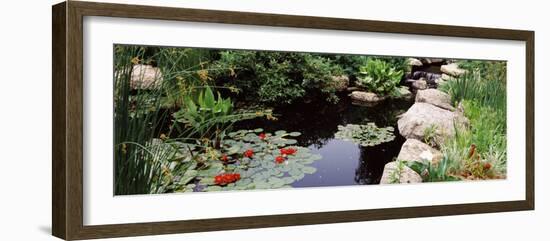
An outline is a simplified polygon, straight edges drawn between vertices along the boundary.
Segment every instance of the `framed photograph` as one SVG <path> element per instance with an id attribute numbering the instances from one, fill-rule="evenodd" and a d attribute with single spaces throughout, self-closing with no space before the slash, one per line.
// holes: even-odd
<path id="1" fill-rule="evenodd" d="M 53 235 L 68 240 L 330 223 L 527 210 L 534 210 L 534 32 L 530 31 L 317 17 L 68 1 L 53 6 L 53 136 L 52 225 Z"/>

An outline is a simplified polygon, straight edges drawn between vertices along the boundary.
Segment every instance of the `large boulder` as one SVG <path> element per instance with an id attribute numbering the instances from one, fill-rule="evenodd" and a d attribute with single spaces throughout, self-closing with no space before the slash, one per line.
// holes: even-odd
<path id="1" fill-rule="evenodd" d="M 406 60 L 408 65 L 411 66 L 423 66 L 423 64 L 419 59 L 413 58 L 409 58 Z"/>
<path id="2" fill-rule="evenodd" d="M 401 135 L 408 139 L 412 139 L 423 140 L 426 129 L 431 128 L 434 132 L 434 138 L 439 141 L 443 141 L 455 133 L 455 123 L 457 128 L 462 128 L 467 125 L 467 119 L 463 116 L 461 112 L 453 112 L 428 103 L 420 102 L 416 102 L 402 115 L 398 121 L 398 128 Z"/>
<path id="3" fill-rule="evenodd" d="M 396 161 L 390 162 L 386 164 L 384 168 L 382 178 L 381 176 L 380 184 L 387 184 L 408 183 L 422 183 L 422 177 L 417 173 L 413 170 L 407 166 Z"/>
<path id="4" fill-rule="evenodd" d="M 443 158 L 443 154 L 439 151 L 424 143 L 418 140 L 414 139 L 407 139 L 402 146 L 400 151 L 397 157 L 397 160 L 404 161 L 414 161 L 421 162 L 425 161 L 425 156 L 422 154 L 428 153 L 430 154 L 432 163 L 438 163 Z"/>
<path id="5" fill-rule="evenodd" d="M 452 64 L 442 65 L 440 69 L 441 71 L 442 72 L 448 75 L 456 77 L 460 76 L 466 73 L 466 70 L 460 68 L 457 63 L 450 63 Z"/>
<path id="6" fill-rule="evenodd" d="M 384 96 L 379 95 L 375 93 L 363 91 L 354 91 L 349 95 L 352 100 L 357 102 L 369 104 L 370 103 L 377 103 L 386 99 L 386 97 Z"/>
<path id="7" fill-rule="evenodd" d="M 446 62 L 445 59 L 439 58 L 421 58 L 420 61 L 424 64 L 428 65 L 435 64 L 442 64 Z"/>
<path id="8" fill-rule="evenodd" d="M 441 80 L 446 81 L 448 81 L 453 79 L 455 78 L 447 74 L 443 73 L 442 75 L 441 73 Z"/>
<path id="9" fill-rule="evenodd" d="M 133 89 L 153 89 L 158 88 L 161 86 L 163 79 L 162 74 L 159 68 L 149 65 L 137 64 L 134 65 L 131 73 L 130 86 Z"/>
<path id="10" fill-rule="evenodd" d="M 349 84 L 349 77 L 346 75 L 341 75 L 339 76 L 333 76 L 332 79 L 332 85 L 335 89 L 337 91 L 344 91 L 348 88 Z"/>
<path id="11" fill-rule="evenodd" d="M 416 89 L 417 90 L 421 90 L 426 89 L 428 88 L 428 84 L 426 80 L 424 79 L 419 79 L 421 80 L 417 80 L 413 82 L 412 83 L 412 88 Z"/>
<path id="12" fill-rule="evenodd" d="M 454 109 L 452 105 L 451 104 L 451 97 L 447 94 L 439 90 L 435 89 L 427 89 L 425 90 L 419 90 L 416 95 L 415 101 L 418 102 L 428 103 L 444 109 L 454 111 Z"/>

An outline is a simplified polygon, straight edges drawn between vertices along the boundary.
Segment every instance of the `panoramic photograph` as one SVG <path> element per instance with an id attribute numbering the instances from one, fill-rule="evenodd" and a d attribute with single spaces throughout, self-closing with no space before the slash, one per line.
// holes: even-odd
<path id="1" fill-rule="evenodd" d="M 506 179 L 507 167 L 506 112 L 506 61 L 458 59 L 420 56 L 378 56 L 345 54 L 150 46 L 116 44 L 114 48 L 113 76 L 114 170 L 114 195 L 178 193 L 363 185 L 416 184 L 435 182 L 474 181 Z"/>

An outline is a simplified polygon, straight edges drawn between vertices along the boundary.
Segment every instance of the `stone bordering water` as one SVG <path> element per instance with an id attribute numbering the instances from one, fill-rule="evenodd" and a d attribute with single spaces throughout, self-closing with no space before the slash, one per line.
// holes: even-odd
<path id="1" fill-rule="evenodd" d="M 455 133 L 455 127 L 460 128 L 467 125 L 468 122 L 461 112 L 453 112 L 436 106 L 429 103 L 417 102 L 405 113 L 404 113 L 398 121 L 398 128 L 401 135 L 408 139 L 415 139 L 423 141 L 427 128 L 433 129 L 433 135 L 438 140 L 444 140 L 454 135 Z"/>
<path id="2" fill-rule="evenodd" d="M 379 184 L 392 184 L 401 183 L 399 184 L 408 183 L 410 184 L 415 183 L 422 183 L 422 177 L 417 173 L 403 163 L 396 161 L 387 163 L 384 167 L 384 171 Z"/>
<path id="3" fill-rule="evenodd" d="M 443 141 L 455 134 L 455 128 L 463 128 L 467 126 L 469 122 L 462 112 L 456 110 L 452 107 L 450 97 L 445 93 L 439 90 L 433 89 L 419 91 L 415 99 L 416 102 L 398 120 L 398 128 L 401 135 L 407 138 L 401 149 L 396 161 L 388 163 L 384 168 L 384 173 L 380 183 L 382 184 L 399 183 L 409 183 L 422 182 L 421 176 L 408 167 L 402 162 L 421 162 L 426 161 L 426 156 L 432 164 L 438 164 L 443 157 L 442 153 L 428 144 L 424 143 L 427 129 L 432 129 L 434 137 L 439 141 Z"/>
<path id="4" fill-rule="evenodd" d="M 365 91 L 358 89 L 349 89 L 352 91 L 349 95 L 353 102 L 353 103 L 358 105 L 373 106 L 387 99 L 396 99 L 409 100 L 413 98 L 412 92 L 405 86 L 401 86 L 396 89 L 396 96 L 388 95 L 382 95 L 371 92 Z"/>

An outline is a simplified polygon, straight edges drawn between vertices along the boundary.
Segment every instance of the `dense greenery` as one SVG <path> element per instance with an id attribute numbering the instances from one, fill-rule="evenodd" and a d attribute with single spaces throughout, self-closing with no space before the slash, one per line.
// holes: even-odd
<path id="1" fill-rule="evenodd" d="M 440 145 L 445 157 L 450 160 L 449 172 L 456 176 L 472 179 L 499 178 L 506 175 L 506 66 L 504 62 L 482 61 L 465 61 L 460 63 L 463 68 L 467 69 L 468 73 L 458 78 L 452 79 L 442 86 L 443 90 L 447 91 L 457 106 L 463 109 L 465 116 L 470 120 L 470 126 L 466 128 L 456 128 L 456 135 Z"/>
<path id="2" fill-rule="evenodd" d="M 334 102 L 338 100 L 334 84 L 333 76 L 337 76 L 343 74 L 342 68 L 331 60 L 321 55 L 317 54 L 286 52 L 281 52 L 229 50 L 220 52 L 220 59 L 213 64 L 220 69 L 226 69 L 226 71 L 219 71 L 216 76 L 226 84 L 234 85 L 242 90 L 241 96 L 246 99 L 258 101 L 269 104 L 278 103 L 292 103 L 298 99 L 306 97 L 319 96 L 325 97 L 327 101 Z"/>

